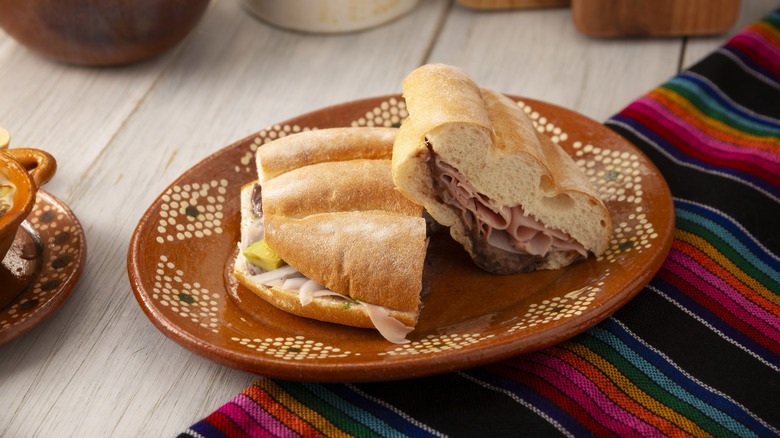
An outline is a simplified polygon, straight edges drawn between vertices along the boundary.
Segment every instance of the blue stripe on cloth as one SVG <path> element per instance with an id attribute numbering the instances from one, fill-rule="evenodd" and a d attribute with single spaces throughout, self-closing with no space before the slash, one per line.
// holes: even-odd
<path id="1" fill-rule="evenodd" d="M 687 71 L 667 81 L 666 85 L 678 87 L 696 95 L 701 102 L 702 106 L 697 105 L 698 109 L 706 114 L 714 111 L 724 115 L 721 121 L 730 125 L 744 126 L 757 131 L 762 131 L 762 135 L 769 135 L 775 137 L 780 137 L 780 120 L 758 114 L 734 102 L 706 77 L 691 71 Z"/>
<path id="2" fill-rule="evenodd" d="M 760 177 L 732 168 L 725 168 L 707 163 L 697 158 L 689 156 L 670 143 L 663 137 L 634 119 L 619 113 L 606 122 L 607 126 L 613 125 L 628 130 L 678 164 L 698 169 L 704 172 L 715 174 L 746 184 L 765 194 L 776 201 L 780 200 L 780 187 L 775 186 Z"/>
<path id="3" fill-rule="evenodd" d="M 202 420 L 190 426 L 187 432 L 191 434 L 193 433 L 198 434 L 192 436 L 199 436 L 211 438 L 229 438 L 218 428 L 216 426 L 205 420 Z"/>
<path id="4" fill-rule="evenodd" d="M 780 90 L 780 80 L 771 74 L 769 75 L 763 72 L 753 69 L 752 64 L 755 64 L 751 61 L 742 59 L 745 57 L 740 56 L 740 52 L 735 49 L 729 49 L 725 47 L 721 47 L 713 54 L 719 54 L 729 59 L 744 72 L 757 80 L 770 87 L 775 89 Z"/>
<path id="5" fill-rule="evenodd" d="M 576 437 L 593 435 L 584 425 L 553 401 L 520 382 L 494 373 L 489 371 L 490 366 L 500 366 L 500 363 L 488 366 L 466 370 L 461 373 L 477 381 L 494 388 L 499 388 L 508 393 L 516 400 L 525 406 L 534 406 L 533 412 L 541 413 L 545 419 L 554 419 L 556 426 L 565 430 L 567 435 Z"/>
<path id="6" fill-rule="evenodd" d="M 366 395 L 352 385 L 334 384 L 324 384 L 319 386 L 317 394 L 323 397 L 337 398 L 345 401 L 337 407 L 376 432 L 386 436 L 398 436 L 402 435 L 413 437 L 437 437 L 441 435 L 406 416 Z"/>
<path id="7" fill-rule="evenodd" d="M 738 65 L 753 76 L 760 77 L 763 82 L 775 87 L 780 87 L 780 81 L 773 73 L 754 61 L 752 58 L 739 49 L 727 45 L 719 49 L 718 52 L 722 53 L 734 61 Z"/>
<path id="8" fill-rule="evenodd" d="M 679 399 L 692 406 L 738 436 L 768 436 L 777 432 L 758 421 L 741 406 L 721 394 L 697 381 L 684 372 L 667 358 L 651 348 L 626 329 L 623 325 L 613 318 L 609 318 L 592 329 L 588 333 L 605 343 L 618 352 L 627 360 L 643 372 L 657 384 Z"/>
<path id="9" fill-rule="evenodd" d="M 774 370 L 780 371 L 780 358 L 767 348 L 748 337 L 733 326 L 725 322 L 716 315 L 696 302 L 672 285 L 656 276 L 648 285 L 649 289 L 663 297 L 713 331 L 719 336 L 727 340 Z"/>
<path id="10" fill-rule="evenodd" d="M 755 268 L 780 285 L 780 259 L 765 248 L 745 230 L 732 219 L 726 215 L 708 207 L 684 200 L 675 199 L 675 211 L 676 217 L 687 220 L 700 226 L 715 234 Z"/>
<path id="11" fill-rule="evenodd" d="M 388 436 L 399 432 L 377 417 L 370 411 L 363 408 L 352 402 L 348 401 L 327 388 L 323 384 L 307 382 L 300 382 L 299 384 L 304 387 L 311 393 L 330 405 L 344 413 L 356 421 L 380 435 Z M 362 400 L 357 403 L 363 404 Z"/>

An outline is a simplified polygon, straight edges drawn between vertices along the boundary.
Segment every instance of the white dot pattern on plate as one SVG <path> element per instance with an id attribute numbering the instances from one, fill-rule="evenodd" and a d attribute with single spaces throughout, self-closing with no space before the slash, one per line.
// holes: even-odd
<path id="1" fill-rule="evenodd" d="M 575 161 L 596 188 L 604 202 L 628 207 L 630 212 L 613 223 L 613 236 L 608 249 L 598 260 L 613 262 L 626 252 L 647 250 L 659 236 L 644 210 L 642 176 L 647 170 L 642 167 L 642 158 L 635 153 L 611 150 L 600 145 L 578 141 L 553 122 L 526 103 L 517 103 L 530 117 L 537 131 L 573 151 Z M 159 227 L 161 242 L 187 238 L 186 232 L 194 233 L 196 220 L 204 220 L 202 228 L 221 233 L 221 205 L 226 195 L 224 191 L 225 181 L 212 181 L 199 185 L 177 186 L 166 192 Z M 153 297 L 165 306 L 174 306 L 179 315 L 215 332 L 219 329 L 218 309 L 208 290 L 182 279 L 183 273 L 162 255 L 159 262 Z M 524 315 L 509 323 L 508 332 L 518 332 L 540 325 L 578 316 L 586 312 L 603 289 L 610 272 L 606 270 L 601 277 L 574 291 L 562 292 L 557 296 L 529 304 Z M 342 346 L 303 336 L 271 337 L 254 338 L 238 335 L 230 338 L 232 342 L 257 353 L 291 361 L 311 360 L 360 356 L 366 352 L 349 351 Z M 371 354 L 386 357 L 439 354 L 468 347 L 493 338 L 493 333 L 443 333 L 432 335 Z M 404 101 L 391 97 L 351 122 L 350 126 L 398 126 L 408 115 Z M 259 132 L 233 170 L 254 175 L 256 148 L 273 140 L 302 131 L 318 129 L 285 124 L 273 126 Z M 191 218 L 192 208 L 196 208 L 198 215 Z M 206 213 L 211 214 L 206 225 Z"/>
<path id="2" fill-rule="evenodd" d="M 157 228 L 158 234 L 156 238 L 158 243 L 172 242 L 176 240 L 189 240 L 223 233 L 223 206 L 226 200 L 228 180 L 222 179 L 199 183 L 190 183 L 172 186 L 161 197 L 162 201 Z"/>
<path id="3" fill-rule="evenodd" d="M 240 165 L 237 164 L 234 169 L 237 172 L 241 172 L 250 173 L 256 177 L 256 172 L 257 168 L 255 163 L 255 154 L 259 146 L 289 135 L 301 132 L 315 130 L 319 128 L 302 127 L 298 125 L 275 125 L 259 132 L 250 145 L 250 149 L 244 153 L 240 160 Z"/>
<path id="4" fill-rule="evenodd" d="M 190 282 L 183 271 L 177 268 L 166 256 L 162 255 L 158 261 L 152 289 L 152 296 L 161 305 L 169 308 L 181 317 L 191 321 L 212 332 L 217 333 L 220 326 L 218 317 L 219 307 L 216 296 L 197 282 Z"/>
<path id="5" fill-rule="evenodd" d="M 593 285 L 589 285 L 561 296 L 535 303 L 530 304 L 529 308 L 521 320 L 512 326 L 508 331 L 511 332 L 528 328 L 565 318 L 569 318 L 581 315 L 583 311 L 588 308 L 593 300 L 596 293 L 601 292 L 604 282 L 603 280 Z M 603 279 L 610 275 L 608 271 L 604 274 Z"/>
<path id="6" fill-rule="evenodd" d="M 350 123 L 352 127 L 386 127 L 399 126 L 402 121 L 408 116 L 405 101 L 394 98 L 391 98 L 387 101 L 383 102 L 378 106 L 366 112 L 364 116 Z"/>
<path id="7" fill-rule="evenodd" d="M 56 293 L 72 272 L 72 269 L 83 243 L 80 239 L 83 231 L 79 223 L 68 223 L 65 213 L 54 205 L 46 203 L 38 198 L 35 208 L 27 219 L 30 223 L 39 233 L 43 239 L 42 243 L 46 248 L 47 254 L 43 268 L 29 291 L 25 293 L 22 299 L 3 310 L 0 314 L 0 330 L 21 322 L 33 314 L 52 294 Z"/>
<path id="8" fill-rule="evenodd" d="M 342 358 L 355 354 L 350 351 L 345 351 L 339 348 L 309 339 L 303 336 L 297 336 L 293 337 L 282 337 L 258 339 L 254 339 L 233 337 L 231 340 L 256 351 L 261 353 L 285 360 L 321 359 L 330 358 Z"/>
<path id="9" fill-rule="evenodd" d="M 584 144 L 580 141 L 574 141 L 571 145 L 575 152 L 573 157 L 578 165 L 596 188 L 604 202 L 615 202 L 631 206 L 633 213 L 629 214 L 627 221 L 612 224 L 613 228 L 612 236 L 608 249 L 598 258 L 613 262 L 618 255 L 634 250 L 639 252 L 652 247 L 652 242 L 658 235 L 643 210 L 642 170 L 639 155 L 630 152 L 613 150 L 590 144 Z M 568 140 L 569 135 L 523 102 L 517 103 L 531 118 L 538 131 L 551 137 L 553 141 L 559 144 Z"/>
<path id="10" fill-rule="evenodd" d="M 396 356 L 421 355 L 438 353 L 450 350 L 458 349 L 475 344 L 493 337 L 495 335 L 467 334 L 444 334 L 440 335 L 429 335 L 421 340 L 403 344 L 393 350 L 377 353 L 381 356 Z"/>

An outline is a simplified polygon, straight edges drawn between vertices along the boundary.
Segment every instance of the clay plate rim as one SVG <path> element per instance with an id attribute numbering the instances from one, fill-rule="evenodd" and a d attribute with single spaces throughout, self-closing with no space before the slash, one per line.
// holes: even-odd
<path id="1" fill-rule="evenodd" d="M 40 188 L 36 195 L 36 202 L 27 220 L 36 219 L 31 223 L 39 233 L 44 247 L 44 261 L 42 271 L 30 281 L 37 284 L 0 311 L 0 345 L 15 339 L 40 324 L 60 307 L 72 293 L 82 273 L 86 261 L 87 249 L 85 233 L 77 217 L 64 202 Z M 50 211 L 58 210 L 63 217 L 51 219 L 59 226 L 42 228 L 40 222 L 47 206 Z M 57 235 L 57 231 L 67 227 L 72 230 L 69 242 L 61 242 L 56 245 L 56 251 L 48 245 Z M 10 308 L 16 308 L 17 315 L 12 322 L 4 324 Z M 70 263 L 66 264 L 61 257 L 69 257 Z M 39 284 L 41 279 L 50 279 L 46 284 Z M 30 300 L 36 300 L 33 306 L 29 307 Z M 62 248 L 65 243 L 69 243 L 68 248 Z M 53 261 L 51 257 L 62 256 Z M 52 281 L 58 281 L 55 287 Z M 53 265 L 65 264 L 63 267 Z"/>
<path id="2" fill-rule="evenodd" d="M 384 106 L 387 101 L 404 103 L 400 95 L 388 95 L 348 102 L 304 114 L 244 138 L 212 154 L 180 176 L 160 195 L 144 214 L 133 234 L 128 254 L 128 272 L 133 292 L 142 309 L 156 327 L 185 348 L 217 363 L 270 377 L 314 381 L 379 381 L 432 375 L 480 365 L 540 349 L 565 340 L 593 326 L 607 317 L 636 295 L 657 272 L 671 247 L 674 224 L 674 212 L 672 200 L 668 187 L 655 166 L 629 142 L 599 123 L 567 109 L 532 99 L 510 96 L 532 110 L 542 128 L 547 125 L 551 135 L 555 135 L 559 126 L 565 126 L 563 134 L 572 137 L 598 138 L 600 142 L 630 154 L 643 168 L 644 184 L 655 187 L 654 192 L 644 194 L 654 205 L 653 212 L 646 212 L 653 217 L 654 240 L 641 257 L 641 265 L 635 265 L 631 251 L 624 264 L 619 253 L 613 278 L 619 276 L 620 289 L 604 294 L 590 291 L 600 298 L 580 315 L 541 324 L 535 328 L 513 334 L 494 334 L 478 342 L 431 354 L 377 356 L 369 360 L 375 344 L 381 349 L 392 350 L 393 346 L 379 337 L 366 341 L 365 330 L 355 335 L 352 347 L 365 349 L 360 355 L 336 359 L 330 357 L 319 360 L 290 360 L 284 357 L 274 357 L 250 349 L 248 345 L 238 346 L 239 337 L 232 335 L 215 335 L 186 321 L 180 316 L 167 314 L 148 286 L 155 272 L 144 271 L 144 257 L 158 255 L 145 253 L 143 243 L 157 223 L 161 204 L 166 194 L 193 175 L 239 149 L 257 145 L 260 134 L 282 127 L 294 126 L 315 127 L 346 126 L 364 124 L 371 111 Z M 229 323 L 231 330 L 234 323 L 257 323 L 230 298 L 225 279 L 217 318 L 241 316 Z M 343 329 L 316 322 L 318 330 L 338 332 Z M 223 275 L 231 261 L 228 256 L 222 262 Z M 240 177 L 248 183 L 257 176 L 253 174 Z M 589 258 L 584 264 L 597 262 Z M 584 143 L 578 147 L 588 150 Z M 585 277 L 584 283 L 593 280 Z"/>

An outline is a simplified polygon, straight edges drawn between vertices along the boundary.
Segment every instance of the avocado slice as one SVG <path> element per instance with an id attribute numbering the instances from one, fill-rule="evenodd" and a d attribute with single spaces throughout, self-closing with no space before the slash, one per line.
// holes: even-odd
<path id="1" fill-rule="evenodd" d="M 267 271 L 272 271 L 286 264 L 268 245 L 265 239 L 253 243 L 243 250 L 243 254 L 249 262 Z"/>

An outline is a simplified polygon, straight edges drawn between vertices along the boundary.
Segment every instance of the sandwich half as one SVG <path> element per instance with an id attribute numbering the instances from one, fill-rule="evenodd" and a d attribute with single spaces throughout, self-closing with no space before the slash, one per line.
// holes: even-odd
<path id="1" fill-rule="evenodd" d="M 453 238 L 463 246 L 477 265 L 490 272 L 501 274 L 511 274 L 539 269 L 558 269 L 591 255 L 600 255 L 608 248 L 611 232 L 611 220 L 607 209 L 588 179 L 564 150 L 535 128 L 532 121 L 516 103 L 502 94 L 479 87 L 462 69 L 442 64 L 428 64 L 417 69 L 404 78 L 403 93 L 410 116 L 402 123 L 395 141 L 392 162 L 393 180 L 398 189 L 411 200 L 423 206 L 437 222 L 448 227 Z"/>
<path id="2" fill-rule="evenodd" d="M 259 148 L 256 155 L 259 181 L 242 187 L 241 197 L 242 213 L 240 250 L 235 262 L 234 275 L 244 286 L 277 308 L 299 316 L 356 327 L 375 328 L 390 342 L 402 343 L 416 324 L 419 313 L 423 265 L 427 247 L 426 228 L 421 206 L 411 202 L 397 191 L 392 183 L 390 158 L 397 128 L 332 128 L 299 133 L 278 139 Z M 258 242 L 276 263 L 270 266 L 255 263 L 259 255 L 246 249 Z"/>

